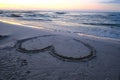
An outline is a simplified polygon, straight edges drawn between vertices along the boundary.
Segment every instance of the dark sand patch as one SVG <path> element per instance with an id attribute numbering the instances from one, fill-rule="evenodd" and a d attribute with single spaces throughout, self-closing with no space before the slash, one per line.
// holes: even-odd
<path id="1" fill-rule="evenodd" d="M 2 40 L 10 36 L 6 35 L 0 35 L 0 40 Z"/>

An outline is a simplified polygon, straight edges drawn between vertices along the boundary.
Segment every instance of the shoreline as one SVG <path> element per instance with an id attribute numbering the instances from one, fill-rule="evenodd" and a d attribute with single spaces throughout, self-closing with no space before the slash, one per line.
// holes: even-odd
<path id="1" fill-rule="evenodd" d="M 120 39 L 112 38 L 105 37 L 92 35 L 82 33 L 78 32 L 73 32 L 73 33 L 65 31 L 61 31 L 57 30 L 59 31 L 56 30 L 48 29 L 41 26 L 41 27 L 34 26 L 28 25 L 27 25 L 13 21 L 0 20 L 0 22 L 7 23 L 7 24 L 11 24 L 15 25 L 22 26 L 30 28 L 34 28 L 38 29 L 42 30 L 41 29 L 46 31 L 47 29 L 47 31 L 59 34 L 64 34 L 62 35 L 66 34 L 70 35 L 74 36 L 78 36 L 79 37 L 80 36 L 81 37 L 93 39 L 93 38 L 99 40 L 97 39 L 103 40 L 107 40 L 120 42 Z M 72 34 L 73 34 L 74 35 L 72 35 Z"/>

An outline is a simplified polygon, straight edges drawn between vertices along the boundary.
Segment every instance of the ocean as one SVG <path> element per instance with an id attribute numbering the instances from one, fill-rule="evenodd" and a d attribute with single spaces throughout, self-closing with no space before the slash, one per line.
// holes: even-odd
<path id="1" fill-rule="evenodd" d="M 103 38 L 120 39 L 120 12 L 98 12 L 80 11 L 10 11 L 0 10 L 0 20 L 4 20 L 13 21 L 26 25 L 34 26 L 39 28 L 40 27 L 51 30 L 62 32 L 66 32 L 71 33 L 78 34 L 78 33 L 86 35 L 99 37 Z"/>

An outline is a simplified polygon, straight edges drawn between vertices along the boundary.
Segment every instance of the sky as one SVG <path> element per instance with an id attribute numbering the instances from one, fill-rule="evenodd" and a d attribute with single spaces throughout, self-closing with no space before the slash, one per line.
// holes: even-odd
<path id="1" fill-rule="evenodd" d="M 13 10 L 20 10 L 18 9 L 23 10 L 96 10 L 111 11 L 120 11 L 120 0 L 0 0 L 0 9 Z"/>

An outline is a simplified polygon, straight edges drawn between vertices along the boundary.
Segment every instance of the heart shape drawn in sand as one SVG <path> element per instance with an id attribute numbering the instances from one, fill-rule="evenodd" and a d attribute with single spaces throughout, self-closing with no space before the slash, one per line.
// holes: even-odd
<path id="1" fill-rule="evenodd" d="M 19 39 L 15 45 L 16 50 L 23 53 L 28 53 L 30 54 L 42 52 L 49 51 L 49 54 L 53 55 L 52 56 L 64 61 L 87 61 L 93 58 L 94 56 L 95 58 L 96 51 L 92 46 L 80 40 L 73 38 L 75 39 L 68 37 L 64 36 L 48 35 L 42 35 L 44 36 L 40 36 L 24 39 L 20 40 Z"/>

